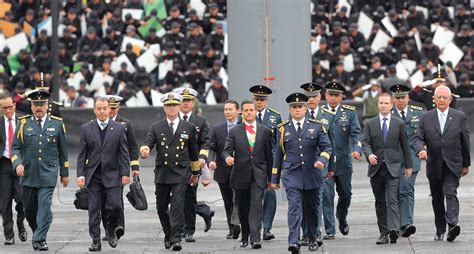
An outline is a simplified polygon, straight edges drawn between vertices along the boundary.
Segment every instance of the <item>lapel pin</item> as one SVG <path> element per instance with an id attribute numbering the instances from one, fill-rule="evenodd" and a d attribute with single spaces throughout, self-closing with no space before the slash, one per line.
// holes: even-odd
<path id="1" fill-rule="evenodd" d="M 111 127 L 111 130 L 113 130 L 113 127 Z"/>

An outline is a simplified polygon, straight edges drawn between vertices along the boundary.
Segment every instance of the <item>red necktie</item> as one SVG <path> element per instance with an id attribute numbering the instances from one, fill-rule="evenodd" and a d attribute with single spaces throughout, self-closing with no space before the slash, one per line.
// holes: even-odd
<path id="1" fill-rule="evenodd" d="M 12 145 L 14 133 L 13 129 L 12 120 L 10 117 L 8 121 L 9 122 L 8 131 L 8 141 L 9 145 L 8 149 L 9 153 L 9 158 L 11 158 L 12 154 Z"/>

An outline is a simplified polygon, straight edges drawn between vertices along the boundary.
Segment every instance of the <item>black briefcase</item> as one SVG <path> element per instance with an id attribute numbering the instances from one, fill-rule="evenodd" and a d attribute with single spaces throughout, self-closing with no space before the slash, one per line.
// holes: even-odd
<path id="1" fill-rule="evenodd" d="M 130 189 L 126 196 L 130 203 L 135 209 L 143 211 L 148 209 L 148 205 L 145 193 L 140 182 L 140 180 L 138 176 L 134 176 L 133 179 L 133 183 L 131 183 L 129 187 Z"/>
<path id="2" fill-rule="evenodd" d="M 75 196 L 74 204 L 76 208 L 76 209 L 83 210 L 88 210 L 88 205 L 89 205 L 87 188 L 83 187 L 85 188 L 80 188 L 80 189 L 76 191 Z"/>

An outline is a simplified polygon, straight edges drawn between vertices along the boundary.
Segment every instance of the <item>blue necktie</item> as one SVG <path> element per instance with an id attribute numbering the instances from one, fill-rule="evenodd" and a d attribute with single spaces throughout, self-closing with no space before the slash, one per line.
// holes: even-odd
<path id="1" fill-rule="evenodd" d="M 440 121 L 440 126 L 441 134 L 443 134 L 444 129 L 446 121 L 445 114 L 446 113 L 441 113 L 440 116 L 439 123 Z"/>
<path id="2" fill-rule="evenodd" d="M 382 130 L 383 140 L 385 144 L 386 140 L 386 139 L 388 131 L 387 125 L 386 121 L 388 120 L 387 118 L 383 118 L 383 123 Z"/>

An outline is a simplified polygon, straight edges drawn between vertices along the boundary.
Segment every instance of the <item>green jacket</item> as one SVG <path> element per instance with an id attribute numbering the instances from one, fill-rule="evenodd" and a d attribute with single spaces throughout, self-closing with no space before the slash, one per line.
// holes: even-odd
<path id="1" fill-rule="evenodd" d="M 68 160 L 67 145 L 65 134 L 66 131 L 61 118 L 48 115 L 47 116 L 41 130 L 34 116 L 28 115 L 20 118 L 20 126 L 16 128 L 15 137 L 12 146 L 12 157 L 11 159 L 14 171 L 18 165 L 23 164 L 25 169 L 25 174 L 20 179 L 20 184 L 31 187 L 50 187 L 55 186 L 57 182 L 58 170 L 60 176 L 69 176 L 68 170 L 69 164 Z"/>

